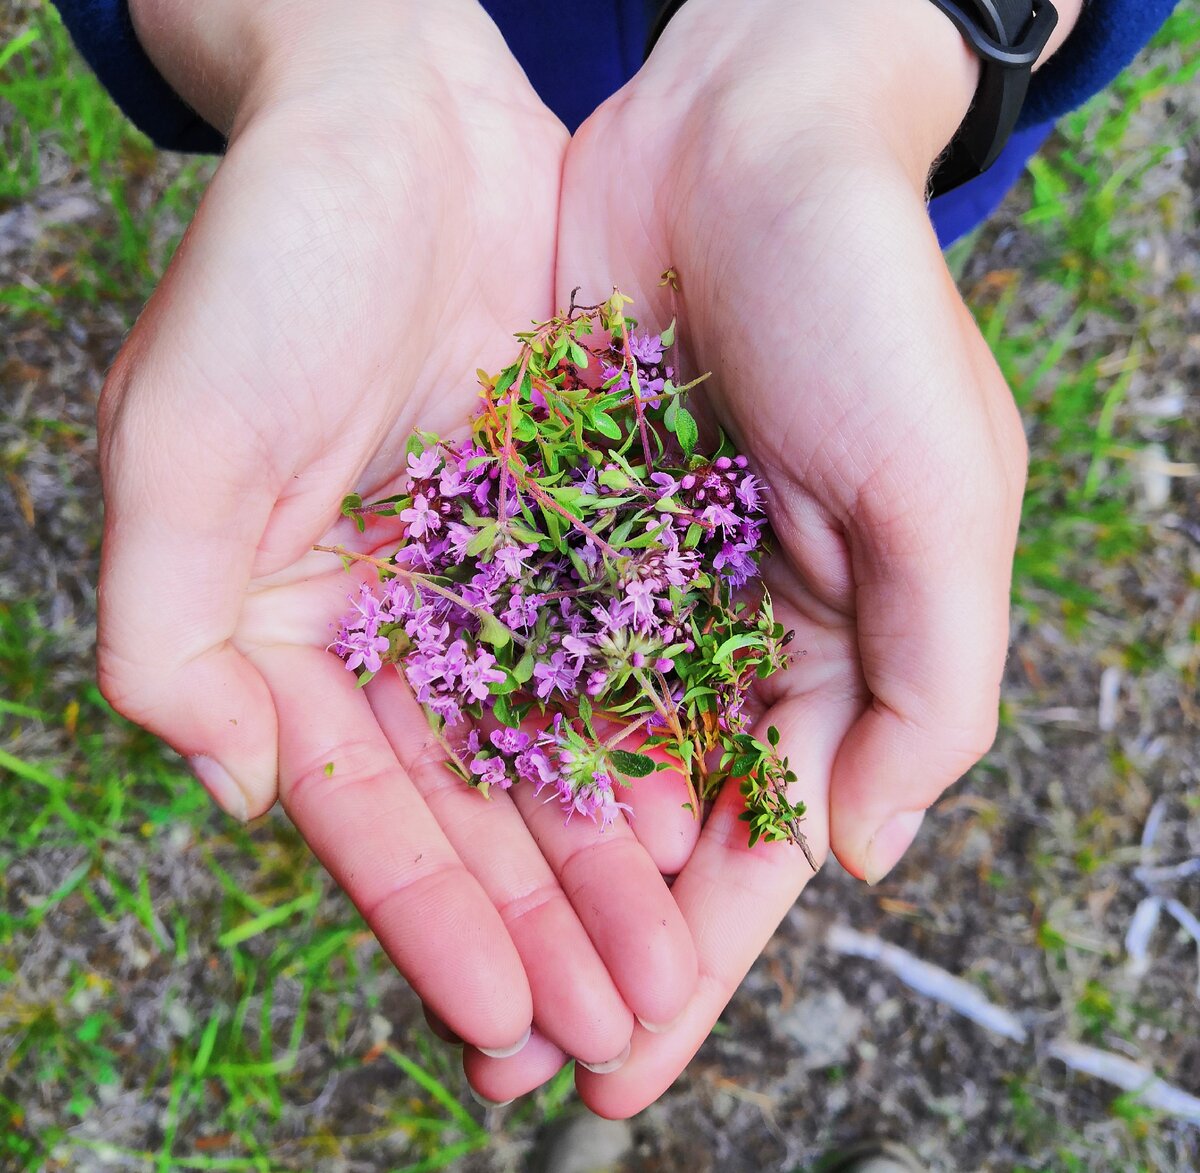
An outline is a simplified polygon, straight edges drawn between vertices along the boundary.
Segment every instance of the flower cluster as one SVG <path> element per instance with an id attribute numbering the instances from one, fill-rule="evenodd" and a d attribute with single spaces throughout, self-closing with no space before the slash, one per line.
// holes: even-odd
<path id="1" fill-rule="evenodd" d="M 369 517 L 387 513 L 403 523 L 404 541 L 391 559 L 378 562 L 380 584 L 361 586 L 330 647 L 364 678 L 398 663 L 463 778 L 484 792 L 523 781 L 539 792 L 549 787 L 569 819 L 578 813 L 607 826 L 625 809 L 616 789 L 657 768 L 678 768 L 688 781 L 696 814 L 729 775 L 741 779 L 752 836 L 803 841 L 797 827 L 804 808 L 785 797 L 792 776 L 773 748 L 754 739 L 742 710 L 751 683 L 784 666 L 786 636 L 757 577 L 766 534 L 763 487 L 722 436 L 709 456 L 698 452 L 698 428 L 667 359 L 674 333 L 638 333 L 618 294 L 599 306 L 574 308 L 523 336 L 519 360 L 484 385 L 470 441 L 455 443 L 421 433 L 410 442 L 403 493 L 371 505 L 348 497 L 344 509 L 362 528 Z M 638 730 L 658 758 L 616 747 Z"/>

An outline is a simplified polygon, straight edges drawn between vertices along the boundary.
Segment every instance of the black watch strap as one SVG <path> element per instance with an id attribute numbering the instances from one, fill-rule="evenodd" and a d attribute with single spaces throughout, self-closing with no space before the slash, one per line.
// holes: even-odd
<path id="1" fill-rule="evenodd" d="M 953 22 L 982 63 L 977 91 L 969 111 L 935 169 L 931 182 L 931 195 L 941 195 L 980 174 L 992 165 L 1013 132 L 1028 90 L 1032 68 L 1043 51 L 1059 17 L 1050 0 L 930 0 Z"/>
<path id="2" fill-rule="evenodd" d="M 1032 68 L 1043 51 L 1059 17 L 1049 0 L 931 0 L 955 25 L 981 61 L 981 73 L 974 100 L 962 124 L 939 161 L 931 181 L 931 195 L 941 195 L 982 173 L 994 162 L 1013 132 L 1028 90 Z M 646 49 L 647 56 L 673 15 L 683 6 L 684 0 L 666 0 L 652 25 Z"/>

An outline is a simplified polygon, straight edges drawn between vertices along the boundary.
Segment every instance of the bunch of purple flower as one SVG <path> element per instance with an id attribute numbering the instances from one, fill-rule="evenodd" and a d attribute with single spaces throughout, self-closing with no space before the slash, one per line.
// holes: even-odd
<path id="1" fill-rule="evenodd" d="M 752 836 L 797 839 L 802 806 L 786 801 L 787 764 L 750 734 L 742 707 L 752 682 L 785 665 L 785 638 L 757 576 L 766 528 L 762 485 L 723 437 L 712 456 L 697 453 L 698 429 L 666 358 L 674 333 L 636 333 L 618 294 L 605 304 L 573 309 L 523 336 L 520 358 L 497 378 L 485 380 L 472 440 L 457 444 L 423 434 L 412 439 L 403 493 L 369 505 L 348 497 L 345 510 L 363 527 L 368 516 L 383 513 L 400 518 L 405 540 L 381 569 L 379 586 L 362 585 L 330 648 L 364 678 L 397 663 L 446 747 L 451 767 L 484 793 L 522 781 L 553 793 L 570 819 L 577 812 L 607 826 L 627 807 L 615 797 L 627 780 L 668 766 L 684 772 L 696 813 L 730 773 L 742 778 Z M 616 747 L 639 729 L 658 759 Z"/>

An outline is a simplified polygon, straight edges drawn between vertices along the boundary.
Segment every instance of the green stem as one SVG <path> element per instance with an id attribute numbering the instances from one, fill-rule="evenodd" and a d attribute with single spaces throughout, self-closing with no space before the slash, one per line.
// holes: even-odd
<path id="1" fill-rule="evenodd" d="M 311 548 L 315 551 L 331 553 L 350 560 L 367 563 L 389 574 L 405 578 L 453 603 L 477 618 L 483 623 L 501 623 L 494 614 L 470 603 L 453 591 L 440 585 L 430 576 L 411 571 L 394 563 L 342 547 L 316 544 Z M 528 640 L 505 626 L 510 637 L 521 646 L 528 646 Z"/>

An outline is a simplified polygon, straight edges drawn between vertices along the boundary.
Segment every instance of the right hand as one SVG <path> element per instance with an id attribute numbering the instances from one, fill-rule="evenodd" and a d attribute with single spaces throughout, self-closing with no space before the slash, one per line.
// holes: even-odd
<path id="1" fill-rule="evenodd" d="M 557 824 L 530 829 L 505 794 L 486 803 L 445 771 L 422 716 L 393 675 L 364 690 L 325 648 L 354 583 L 336 558 L 310 550 L 315 543 L 382 544 L 369 527 L 362 539 L 338 512 L 344 494 L 387 495 L 403 475 L 405 441 L 415 427 L 450 435 L 473 413 L 475 367 L 497 370 L 513 352 L 512 329 L 552 310 L 559 179 L 567 134 L 538 100 L 494 27 L 475 3 L 360 0 L 350 12 L 308 0 L 283 5 L 223 0 L 189 9 L 170 0 L 137 0 L 133 13 L 142 41 L 165 76 L 204 117 L 230 131 L 230 147 L 170 268 L 115 363 L 100 405 L 101 459 L 107 509 L 100 586 L 99 675 L 112 705 L 177 748 L 225 808 L 245 819 L 266 812 L 277 796 L 315 852 L 359 908 L 391 957 L 437 1017 L 477 1048 L 510 1049 L 535 1022 L 542 1067 L 515 1087 L 495 1063 L 477 1083 L 496 1100 L 525 1091 L 570 1055 L 600 1065 L 625 1051 L 635 1017 L 667 1023 L 687 1004 L 697 977 L 692 940 L 653 859 L 624 824 L 603 840 Z"/>

